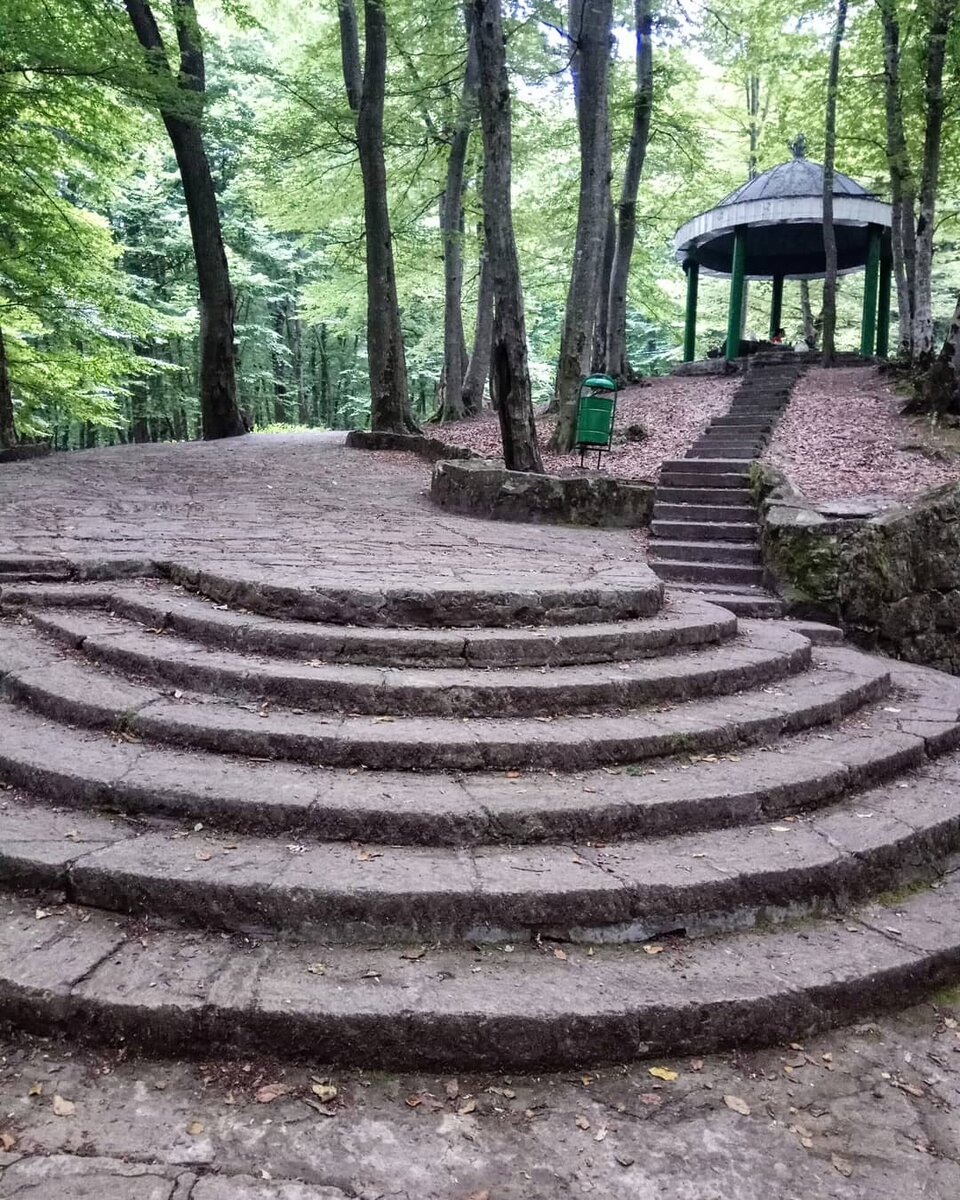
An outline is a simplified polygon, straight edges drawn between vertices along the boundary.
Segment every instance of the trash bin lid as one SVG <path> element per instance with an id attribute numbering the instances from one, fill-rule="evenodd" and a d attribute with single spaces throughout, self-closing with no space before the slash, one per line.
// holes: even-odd
<path id="1" fill-rule="evenodd" d="M 612 391 L 616 391 L 617 387 L 616 381 L 610 376 L 605 374 L 596 374 L 586 378 L 581 386 L 586 387 L 599 388 Z"/>

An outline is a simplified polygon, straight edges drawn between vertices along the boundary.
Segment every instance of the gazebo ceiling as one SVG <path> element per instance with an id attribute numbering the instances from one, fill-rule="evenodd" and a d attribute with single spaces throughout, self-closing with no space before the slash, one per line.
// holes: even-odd
<path id="1" fill-rule="evenodd" d="M 735 230 L 738 226 L 746 229 L 746 277 L 766 279 L 778 274 L 788 278 L 819 278 L 825 274 L 822 219 L 823 166 L 797 155 L 792 160 L 781 163 L 742 184 L 714 207 L 685 223 L 676 233 L 674 242 L 677 261 L 696 260 L 705 274 L 731 276 Z M 833 189 L 839 272 L 848 273 L 865 267 L 869 250 L 869 225 L 875 225 L 887 230 L 891 227 L 891 206 L 879 200 L 851 178 L 836 171 Z"/>

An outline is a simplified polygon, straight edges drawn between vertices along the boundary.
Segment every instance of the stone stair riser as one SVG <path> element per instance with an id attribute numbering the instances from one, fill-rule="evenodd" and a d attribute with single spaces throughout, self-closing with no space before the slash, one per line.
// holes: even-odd
<path id="1" fill-rule="evenodd" d="M 708 584 L 736 584 L 752 586 L 761 586 L 763 581 L 763 572 L 761 567 L 713 562 L 701 560 L 672 560 L 657 558 L 657 572 L 666 580 L 679 580 L 697 582 Z"/>
<path id="2" fill-rule="evenodd" d="M 651 531 L 656 537 L 666 539 L 672 542 L 688 540 L 697 542 L 715 540 L 723 542 L 738 541 L 756 543 L 760 528 L 754 523 L 742 523 L 663 519 L 654 517 L 651 526 Z"/>
<path id="3" fill-rule="evenodd" d="M 659 561 L 663 559 L 679 562 L 687 561 L 728 565 L 757 565 L 761 562 L 759 549 L 755 542 L 702 542 L 659 539 L 651 544 L 651 554 Z"/>

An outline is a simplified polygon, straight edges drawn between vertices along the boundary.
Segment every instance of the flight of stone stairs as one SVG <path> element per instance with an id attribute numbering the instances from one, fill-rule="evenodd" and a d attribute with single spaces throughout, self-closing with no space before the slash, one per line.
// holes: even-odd
<path id="1" fill-rule="evenodd" d="M 960 679 L 851 650 L 823 628 L 745 619 L 690 593 L 669 596 L 641 564 L 633 587 L 606 585 L 565 591 L 354 592 L 294 589 L 167 563 L 158 577 L 87 583 L 28 580 L 29 566 L 10 574 L 0 594 L 0 1017 L 28 1029 L 160 1053 L 237 1053 L 380 1068 L 545 1068 L 705 1051 L 805 1034 L 880 1007 L 902 1005 L 960 977 Z"/>
<path id="2" fill-rule="evenodd" d="M 757 510 L 747 482 L 750 464 L 759 457 L 789 399 L 793 386 L 806 365 L 804 357 L 793 354 L 764 353 L 747 360 L 744 376 L 727 414 L 715 418 L 683 459 L 664 462 L 657 490 L 650 539 L 651 565 L 674 588 L 694 591 L 729 607 L 741 615 L 758 616 L 781 616 L 782 604 L 764 588 Z"/>

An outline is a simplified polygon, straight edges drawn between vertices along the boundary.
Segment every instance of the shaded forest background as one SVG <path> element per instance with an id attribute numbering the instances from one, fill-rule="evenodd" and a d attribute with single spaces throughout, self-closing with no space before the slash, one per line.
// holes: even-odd
<path id="1" fill-rule="evenodd" d="M 200 326 L 196 267 L 181 178 L 159 109 L 178 112 L 132 30 L 124 5 L 106 0 L 7 0 L 0 15 L 0 335 L 18 434 L 66 449 L 125 441 L 181 440 L 200 435 Z M 370 417 L 364 205 L 354 114 L 345 87 L 337 6 L 279 0 L 199 1 L 196 19 L 205 59 L 205 95 L 181 116 L 202 124 L 235 295 L 237 401 L 251 427 L 362 427 Z M 674 229 L 755 173 L 789 157 L 788 143 L 802 131 L 810 157 L 822 161 L 828 61 L 836 15 L 834 6 L 786 0 L 720 0 L 715 5 L 667 3 L 650 10 L 654 76 L 650 136 L 637 201 L 637 231 L 628 288 L 627 355 L 634 373 L 663 373 L 680 358 L 684 280 L 670 248 Z M 444 254 L 442 204 L 452 142 L 456 137 L 468 47 L 464 9 L 457 2 L 387 3 L 387 58 L 383 140 L 408 388 L 414 416 L 427 419 L 439 409 L 444 361 Z M 514 222 L 524 293 L 533 399 L 545 403 L 553 396 L 577 224 L 580 159 L 566 6 L 510 2 L 503 9 L 512 100 Z M 930 25 L 937 1 L 863 0 L 849 7 L 839 80 L 836 166 L 883 197 L 892 196 L 883 17 L 893 11 L 899 25 L 904 137 L 913 161 L 923 160 Z M 943 120 L 931 290 L 935 346 L 946 337 L 960 289 L 960 43 L 953 6 L 947 4 Z M 483 142 L 477 121 L 467 133 L 463 173 L 463 324 L 468 344 L 474 337 L 483 248 Z M 634 114 L 636 5 L 614 4 L 610 104 L 613 193 L 616 200 Z M 726 284 L 703 280 L 698 333 L 700 353 L 724 337 Z M 839 284 L 837 342 L 852 349 L 858 337 L 862 276 Z M 766 333 L 769 285 L 750 286 L 746 332 Z M 803 335 L 800 288 L 787 283 L 783 320 L 790 340 Z M 167 43 L 176 47 L 182 0 L 153 8 Z M 812 284 L 811 306 L 820 310 L 819 284 Z"/>

